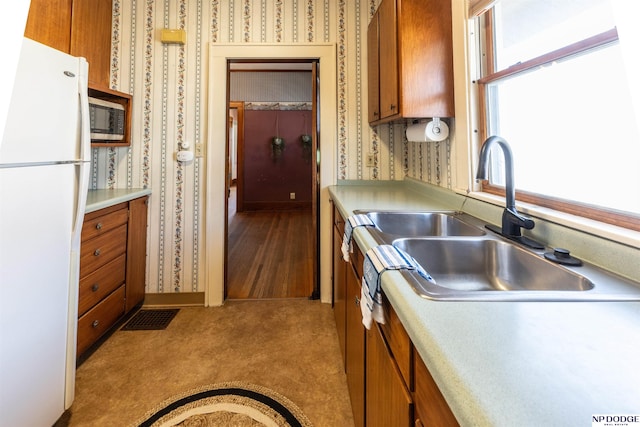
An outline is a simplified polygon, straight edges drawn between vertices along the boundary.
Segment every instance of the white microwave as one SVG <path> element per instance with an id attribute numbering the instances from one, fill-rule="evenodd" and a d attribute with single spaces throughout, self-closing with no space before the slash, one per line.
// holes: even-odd
<path id="1" fill-rule="evenodd" d="M 124 108 L 121 104 L 91 97 L 89 97 L 90 129 L 91 141 L 102 141 L 115 142 L 124 140 L 125 128 L 125 112 Z"/>

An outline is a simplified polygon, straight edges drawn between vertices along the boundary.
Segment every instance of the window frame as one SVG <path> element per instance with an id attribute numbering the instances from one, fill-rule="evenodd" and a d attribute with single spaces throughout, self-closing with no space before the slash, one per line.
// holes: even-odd
<path id="1" fill-rule="evenodd" d="M 480 17 L 480 41 L 481 47 L 480 52 L 484 52 L 480 66 L 482 76 L 476 80 L 478 91 L 478 109 L 479 123 L 478 130 L 481 141 L 485 141 L 488 137 L 488 108 L 487 85 L 496 81 L 514 76 L 520 73 L 527 72 L 558 60 L 563 60 L 606 45 L 619 41 L 617 29 L 615 28 L 523 62 L 515 64 L 505 69 L 496 71 L 494 67 L 495 61 L 495 54 L 493 36 L 494 8 L 493 7 Z M 640 231 L 640 216 L 632 213 L 556 198 L 550 196 L 523 191 L 516 189 L 516 200 L 617 226 L 636 231 Z M 480 187 L 482 192 L 505 197 L 505 187 L 491 184 L 488 180 L 482 180 Z"/>

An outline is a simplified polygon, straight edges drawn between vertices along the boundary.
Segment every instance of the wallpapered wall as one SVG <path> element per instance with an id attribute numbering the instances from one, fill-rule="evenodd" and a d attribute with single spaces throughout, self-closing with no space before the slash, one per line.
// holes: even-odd
<path id="1" fill-rule="evenodd" d="M 175 161 L 175 153 L 182 144 L 206 143 L 207 52 L 210 43 L 336 43 L 338 55 L 338 131 L 337 180 L 400 180 L 408 176 L 451 189 L 450 149 L 448 140 L 441 143 L 408 143 L 404 135 L 405 125 L 382 125 L 371 129 L 367 121 L 366 33 L 368 23 L 380 0 L 113 0 L 111 88 L 133 94 L 132 146 L 120 148 L 95 148 L 93 152 L 91 188 L 151 188 L 147 276 L 147 293 L 198 292 L 204 291 L 204 201 L 206 196 L 203 158 L 181 165 Z M 161 28 L 184 28 L 187 34 L 186 45 L 162 45 L 157 35 Z M 366 167 L 364 162 L 368 153 L 375 153 L 375 167 Z"/>

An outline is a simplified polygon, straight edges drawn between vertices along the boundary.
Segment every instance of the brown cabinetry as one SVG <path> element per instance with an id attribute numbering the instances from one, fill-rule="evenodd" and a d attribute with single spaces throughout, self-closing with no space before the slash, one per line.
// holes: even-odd
<path id="1" fill-rule="evenodd" d="M 452 32 L 451 25 L 451 3 L 437 0 L 382 0 L 368 27 L 369 122 L 373 125 L 410 118 L 437 117 L 452 117 L 454 113 Z"/>
<path id="2" fill-rule="evenodd" d="M 415 394 L 414 392 L 416 426 L 429 426 L 434 425 L 445 427 L 453 427 L 459 425 L 445 400 L 423 361 L 414 348 L 415 372 Z"/>
<path id="3" fill-rule="evenodd" d="M 72 4 L 72 0 L 31 0 L 29 12 L 25 28 L 24 36 L 31 39 L 69 54 L 71 36 Z"/>
<path id="4" fill-rule="evenodd" d="M 371 329 L 367 331 L 366 342 L 366 380 L 367 384 L 366 391 L 366 413 L 367 427 L 385 427 L 389 426 L 410 427 L 413 423 L 413 405 L 411 395 L 406 386 L 394 358 L 394 354 L 392 353 L 378 324 L 374 324 Z"/>
<path id="5" fill-rule="evenodd" d="M 130 130 L 132 97 L 128 94 L 110 89 L 111 46 L 112 0 L 31 0 L 24 36 L 74 56 L 83 57 L 88 61 L 89 65 L 88 83 L 89 87 L 89 96 L 121 104 L 125 110 L 125 134 L 123 141 L 111 142 L 92 142 L 92 146 L 129 146 L 131 142 Z"/>
<path id="6" fill-rule="evenodd" d="M 358 264 L 362 267 L 362 254 L 354 241 L 354 252 L 351 256 L 352 260 L 347 268 L 346 291 L 346 366 L 347 383 L 349 390 L 354 418 L 355 426 L 360 427 L 365 426 L 365 329 L 362 323 L 362 315 L 360 307 L 361 285 L 361 276 L 356 268 Z"/>
<path id="7" fill-rule="evenodd" d="M 368 332 L 363 326 L 360 305 L 361 281 L 364 256 L 357 244 L 353 242 L 353 252 L 350 256 L 351 262 L 346 264 L 342 259 L 341 246 L 344 229 L 344 220 L 334 204 L 333 215 L 333 237 L 334 259 L 333 263 L 334 293 L 334 313 L 344 360 L 349 392 L 356 427 L 393 426 L 457 426 L 457 422 L 424 363 L 415 349 L 399 317 L 383 292 L 383 308 L 386 324 L 374 323 Z"/>
<path id="8" fill-rule="evenodd" d="M 69 54 L 86 58 L 89 63 L 89 85 L 98 88 L 109 88 L 111 44 L 112 0 L 31 0 L 30 8 L 24 35 L 27 37 Z"/>
<path id="9" fill-rule="evenodd" d="M 147 197 L 142 197 L 86 214 L 82 231 L 80 255 L 80 279 L 79 284 L 77 357 L 79 358 L 86 352 L 126 314 L 143 301 L 144 296 L 146 245 Z"/>
<path id="10" fill-rule="evenodd" d="M 334 205 L 333 214 L 333 307 L 335 320 L 343 363 L 346 363 L 346 279 L 347 265 L 342 258 L 341 247 L 342 238 L 344 233 L 344 220 Z"/>
<path id="11" fill-rule="evenodd" d="M 365 329 L 362 323 L 362 317 L 360 307 L 360 296 L 363 255 L 355 242 L 353 242 L 354 251 L 350 254 L 351 262 L 347 263 L 343 259 L 341 248 L 344 231 L 345 221 L 334 204 L 333 209 L 333 246 L 334 250 L 333 259 L 333 299 L 337 333 L 341 348 L 354 419 L 355 427 L 364 427 L 365 421 Z"/>
<path id="12" fill-rule="evenodd" d="M 69 53 L 74 56 L 85 57 L 89 63 L 89 87 L 109 89 L 111 55 L 112 0 L 73 0 L 71 33 Z"/>

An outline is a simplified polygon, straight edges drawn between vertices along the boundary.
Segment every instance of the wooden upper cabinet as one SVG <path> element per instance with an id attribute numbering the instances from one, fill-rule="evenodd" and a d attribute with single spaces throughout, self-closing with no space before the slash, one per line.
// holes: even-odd
<path id="1" fill-rule="evenodd" d="M 112 7 L 112 0 L 31 0 L 30 8 L 24 35 L 29 38 L 74 56 L 83 57 L 89 62 L 89 72 L 88 81 L 90 88 L 109 89 L 111 46 Z"/>
<path id="2" fill-rule="evenodd" d="M 31 0 L 30 7 L 25 29 L 24 36 L 31 39 L 69 54 L 71 35 L 71 30 L 72 0 Z"/>
<path id="3" fill-rule="evenodd" d="M 379 91 L 380 77 L 378 45 L 379 41 L 379 15 L 377 11 L 369 24 L 367 36 L 368 62 L 368 121 L 373 122 L 380 119 L 380 95 Z"/>
<path id="4" fill-rule="evenodd" d="M 369 80 L 369 120 L 372 125 L 404 119 L 434 117 L 454 117 L 452 32 L 451 25 L 451 3 L 438 0 L 382 0 L 378 9 L 368 28 Z M 374 118 L 377 97 L 380 117 Z M 379 76 L 377 81 L 370 76 Z M 377 58 L 371 58 L 377 54 Z"/>
<path id="5" fill-rule="evenodd" d="M 397 33 L 396 0 L 383 0 L 379 8 L 379 62 L 380 66 L 379 97 L 381 120 L 399 113 L 398 46 Z"/>
<path id="6" fill-rule="evenodd" d="M 112 0 L 73 0 L 72 28 L 69 54 L 86 58 L 89 63 L 89 86 L 96 88 L 108 88 L 110 75 L 111 39 L 112 11 Z"/>

